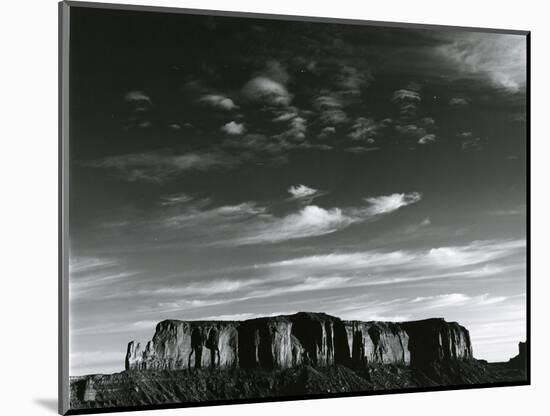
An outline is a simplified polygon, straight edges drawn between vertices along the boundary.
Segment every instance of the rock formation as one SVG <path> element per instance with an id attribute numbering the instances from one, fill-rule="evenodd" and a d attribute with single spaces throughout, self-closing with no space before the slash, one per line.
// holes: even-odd
<path id="1" fill-rule="evenodd" d="M 347 321 L 322 313 L 310 313 L 302 312 L 296 314 L 252 319 L 240 322 L 234 321 L 188 321 L 168 320 L 160 322 L 157 326 L 153 339 L 142 349 L 139 343 L 133 341 L 128 344 L 125 366 L 126 370 L 179 369 L 212 367 L 223 368 L 237 367 L 246 368 L 284 369 L 296 367 L 305 364 L 322 367 L 338 364 L 350 365 L 369 364 L 396 364 L 422 366 L 435 362 L 454 360 L 467 360 L 473 358 L 469 332 L 457 323 L 449 323 L 441 319 L 432 319 L 403 323 Z"/>
<path id="2" fill-rule="evenodd" d="M 519 354 L 509 360 L 509 365 L 514 368 L 522 369 L 526 369 L 527 367 L 527 343 L 525 342 L 519 342 Z"/>
<path id="3" fill-rule="evenodd" d="M 411 361 L 411 365 L 420 367 L 428 365 L 434 362 L 441 362 L 460 359 L 469 359 L 473 358 L 473 352 L 468 330 L 455 322 L 450 323 L 439 318 L 425 320 L 408 322 L 402 324 L 403 328 L 407 331 L 409 338 L 408 348 L 410 353 Z"/>
<path id="4" fill-rule="evenodd" d="M 197 321 L 189 322 L 173 320 L 164 320 L 157 325 L 153 339 L 147 343 L 146 347 L 142 351 L 140 344 L 133 341 L 128 344 L 125 366 L 126 370 L 165 369 L 176 369 L 210 367 L 228 368 L 236 365 L 238 361 L 238 322 L 218 321 Z"/>
<path id="5" fill-rule="evenodd" d="M 402 325 L 394 323 L 376 322 L 346 321 L 344 324 L 346 332 L 351 361 L 356 364 L 365 363 L 390 364 L 410 364 L 409 335 Z"/>

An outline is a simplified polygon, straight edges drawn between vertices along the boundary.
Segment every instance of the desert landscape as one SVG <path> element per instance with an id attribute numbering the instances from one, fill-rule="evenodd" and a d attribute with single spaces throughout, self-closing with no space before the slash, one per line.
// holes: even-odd
<path id="1" fill-rule="evenodd" d="M 296 397 L 314 394 L 362 393 L 383 390 L 410 389 L 426 387 L 472 385 L 526 381 L 526 344 L 520 343 L 519 355 L 505 363 L 492 363 L 475 359 L 468 330 L 457 323 L 438 318 L 400 323 L 351 321 L 320 313 L 301 313 L 236 321 L 192 321 L 166 320 L 158 323 L 153 338 L 143 348 L 139 342 L 129 341 L 125 363 L 125 371 L 109 375 L 85 375 L 71 378 L 71 409 L 84 409 L 156 405 L 176 403 L 182 405 L 194 402 Z"/>

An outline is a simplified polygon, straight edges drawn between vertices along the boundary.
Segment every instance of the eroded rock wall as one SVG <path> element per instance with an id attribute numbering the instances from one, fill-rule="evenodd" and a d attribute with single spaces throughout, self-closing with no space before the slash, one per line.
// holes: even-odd
<path id="1" fill-rule="evenodd" d="M 212 321 L 205 322 L 197 321 L 190 322 L 173 320 L 161 321 L 157 326 L 153 339 L 147 343 L 144 349 L 139 343 L 129 342 L 125 366 L 126 370 L 149 369 L 177 369 L 215 367 L 227 368 L 238 365 L 238 322 Z"/>
<path id="2" fill-rule="evenodd" d="M 212 367 L 227 368 L 239 366 L 245 368 L 283 369 L 306 364 L 322 367 L 338 364 L 348 365 L 395 364 L 424 366 L 437 361 L 468 359 L 473 358 L 469 333 L 463 326 L 437 319 L 400 323 L 380 322 L 344 321 L 336 317 L 321 313 L 301 313 L 292 315 L 258 318 L 241 322 L 217 321 L 188 321 L 168 320 L 158 323 L 153 339 L 143 346 L 133 341 L 128 344 L 125 366 L 126 370 L 169 369 L 179 369 Z"/>
<path id="3" fill-rule="evenodd" d="M 473 354 L 471 342 L 468 330 L 462 326 L 455 322 L 446 322 L 444 319 L 438 318 L 401 323 L 402 327 L 406 330 L 409 336 L 409 349 L 411 357 L 411 365 L 420 366 L 424 366 L 429 365 L 434 362 L 438 362 L 454 360 L 465 360 L 473 358 Z"/>
<path id="4" fill-rule="evenodd" d="M 346 321 L 344 324 L 346 332 L 351 361 L 356 364 L 366 363 L 367 364 L 410 364 L 409 335 L 401 325 L 395 323 L 377 322 Z"/>

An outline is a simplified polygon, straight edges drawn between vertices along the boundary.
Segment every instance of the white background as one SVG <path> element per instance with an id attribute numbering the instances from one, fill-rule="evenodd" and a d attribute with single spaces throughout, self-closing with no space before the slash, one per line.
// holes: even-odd
<path id="1" fill-rule="evenodd" d="M 55 414 L 57 390 L 57 25 L 57 0 L 4 1 L 0 13 L 0 83 L 0 117 L 1 252 L 0 351 L 1 415 L 36 415 Z M 548 255 L 546 237 L 548 233 L 550 144 L 548 135 L 550 54 L 550 16 L 543 1 L 471 0 L 452 1 L 402 0 L 353 1 L 283 0 L 261 3 L 249 0 L 144 1 L 120 2 L 195 8 L 407 22 L 532 30 L 532 298 L 532 386 L 520 387 L 264 404 L 259 404 L 148 412 L 139 414 L 204 416 L 208 415 L 243 416 L 284 414 L 311 414 L 334 415 L 345 413 L 368 414 L 476 415 L 489 414 L 502 415 L 547 414 L 550 391 L 550 325 Z"/>

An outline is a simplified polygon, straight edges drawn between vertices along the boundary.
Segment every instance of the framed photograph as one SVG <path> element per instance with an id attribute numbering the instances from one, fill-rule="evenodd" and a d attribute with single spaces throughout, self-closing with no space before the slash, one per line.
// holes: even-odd
<path id="1" fill-rule="evenodd" d="M 529 31 L 437 26 L 62 1 L 60 5 L 60 265 L 59 413 L 72 414 L 520 385 L 530 384 L 529 327 Z"/>

